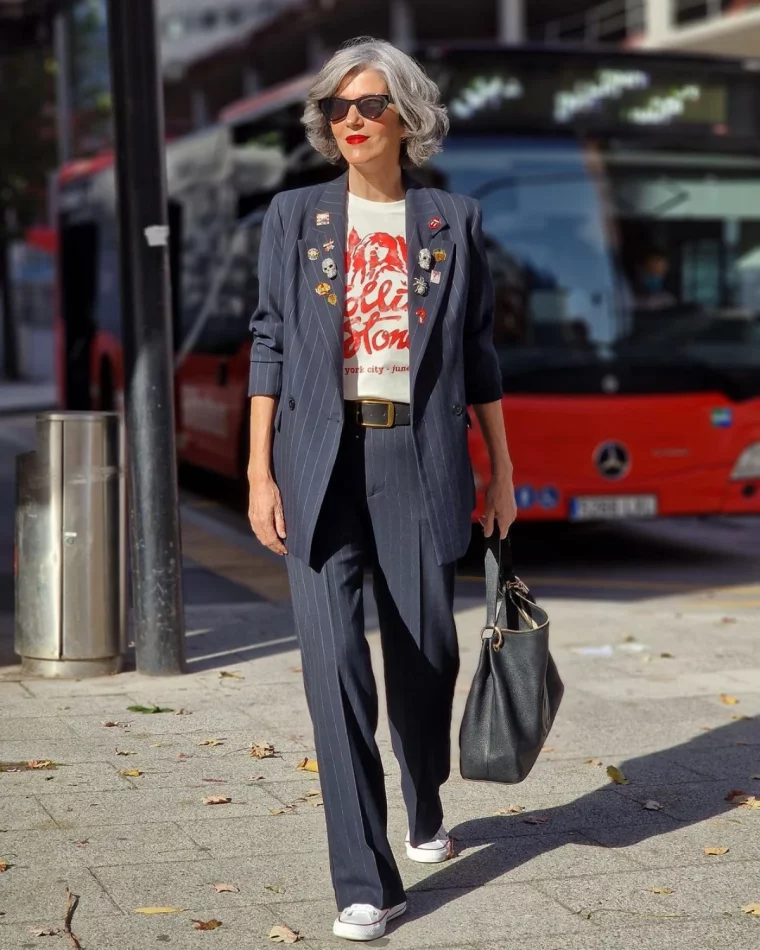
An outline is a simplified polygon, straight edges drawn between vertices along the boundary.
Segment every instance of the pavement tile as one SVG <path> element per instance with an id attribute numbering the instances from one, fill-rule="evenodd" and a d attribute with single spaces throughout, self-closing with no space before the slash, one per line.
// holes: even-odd
<path id="1" fill-rule="evenodd" d="M 673 819 L 669 828 L 664 828 L 657 834 L 644 838 L 632 837 L 629 829 L 610 827 L 586 828 L 583 833 L 585 837 L 600 844 L 606 849 L 614 849 L 636 864 L 649 868 L 664 868 L 681 866 L 708 867 L 725 863 L 752 861 L 760 861 L 760 836 L 756 822 L 748 811 L 742 816 L 743 809 L 736 809 L 731 814 L 699 822 L 685 824 Z M 704 855 L 704 848 L 709 846 L 729 847 L 729 851 L 724 855 Z"/>
<path id="2" fill-rule="evenodd" d="M 318 784 L 318 776 L 312 773 L 297 770 L 296 766 L 306 755 L 300 751 L 283 753 L 279 756 L 263 759 L 257 759 L 248 753 L 251 740 L 242 746 L 238 745 L 199 748 L 198 752 L 207 753 L 180 760 L 176 758 L 155 759 L 145 766 L 144 775 L 132 781 L 142 788 L 175 787 L 187 788 L 224 789 L 222 784 L 203 782 L 209 778 L 223 779 L 229 783 L 243 783 L 264 776 L 264 783 L 286 781 L 304 784 Z M 123 767 L 138 767 L 137 756 L 122 758 Z"/>
<path id="3" fill-rule="evenodd" d="M 209 914 L 202 908 L 183 904 L 188 909 L 176 914 L 149 916 L 131 913 L 100 918 L 74 916 L 73 930 L 85 950 L 143 950 L 164 944 L 184 950 L 207 950 L 211 942 L 216 950 L 272 950 L 276 945 L 267 936 L 276 921 L 274 913 L 265 906 L 231 909 L 226 908 L 217 914 Z M 5 950 L 51 950 L 69 945 L 51 938 L 35 938 L 29 933 L 32 928 L 28 925 L 0 926 L 0 949 Z M 203 932 L 194 929 L 193 920 L 210 920 L 213 916 L 222 921 L 222 926 L 212 932 Z M 51 915 L 39 925 L 61 927 L 62 915 Z M 299 941 L 296 947 L 311 950 L 308 943 Z"/>
<path id="4" fill-rule="evenodd" d="M 154 822 L 197 819 L 212 820 L 223 817 L 269 815 L 269 808 L 279 808 L 280 802 L 271 796 L 262 787 L 242 784 L 221 786 L 221 791 L 215 788 L 182 790 L 179 795 L 167 795 L 165 789 L 136 788 L 130 791 L 63 794 L 46 799 L 46 806 L 61 828 L 68 828 L 132 824 L 139 821 Z M 203 805 L 203 798 L 210 795 L 225 795 L 232 799 L 231 803 L 220 805 Z"/>
<path id="5" fill-rule="evenodd" d="M 758 885 L 760 862 L 738 862 L 724 865 L 660 868 L 577 877 L 570 881 L 544 879 L 531 885 L 576 913 L 591 915 L 590 920 L 605 928 L 612 922 L 630 919 L 630 915 L 662 914 L 680 915 L 685 918 L 708 917 L 721 914 L 740 914 L 742 906 L 758 902 Z M 668 887 L 674 892 L 670 896 L 651 893 L 650 888 Z"/>
<path id="6" fill-rule="evenodd" d="M 75 735 L 61 718 L 57 717 L 24 719 L 20 718 L 8 718 L 2 717 L 0 721 L 0 743 L 19 741 L 62 739 L 70 739 Z"/>
<path id="7" fill-rule="evenodd" d="M 755 745 L 739 746 L 731 745 L 719 748 L 701 749 L 666 750 L 663 754 L 673 761 L 695 773 L 711 779 L 723 779 L 727 782 L 743 782 L 748 791 L 755 789 L 760 796 L 760 778 L 752 779 L 753 775 L 760 776 L 760 755 Z M 760 724 L 756 727 L 760 730 Z"/>
<path id="8" fill-rule="evenodd" d="M 44 769 L 19 772 L 0 772 L 0 799 L 7 796 L 20 794 L 35 795 L 42 797 L 57 795 L 76 788 L 82 791 L 97 791 L 122 789 L 129 784 L 128 780 L 119 774 L 118 768 L 108 763 L 92 762 L 86 764 L 62 765 L 53 770 Z M 123 759 L 120 768 L 128 767 L 127 759 Z"/>
<path id="9" fill-rule="evenodd" d="M 219 818 L 213 821 L 178 821 L 179 827 L 207 853 L 214 857 L 227 857 L 237 855 L 268 855 L 279 856 L 284 849 L 299 854 L 326 851 L 327 841 L 323 810 L 304 803 L 299 805 L 295 811 L 281 815 L 262 818 Z"/>
<path id="10" fill-rule="evenodd" d="M 4 798 L 0 807 L 0 831 L 27 830 L 42 830 L 56 827 L 56 823 L 48 812 L 37 799 L 31 796 L 18 796 Z M 0 847 L 2 847 L 2 839 L 0 835 Z"/>
<path id="11" fill-rule="evenodd" d="M 76 913 L 76 917 L 101 917 L 120 914 L 119 910 L 93 874 L 86 868 L 72 867 L 66 870 L 54 869 L 39 871 L 19 865 L 11 868 L 3 874 L 1 904 L 5 915 L 0 926 L 0 946 L 5 950 L 2 934 L 7 924 L 28 922 L 36 926 L 45 926 L 49 919 L 54 926 L 60 926 L 65 914 L 67 904 L 66 887 L 81 898 Z"/>
<path id="12" fill-rule="evenodd" d="M 97 868 L 97 878 L 124 912 L 130 912 L 136 907 L 151 905 L 191 906 L 215 916 L 229 907 L 238 908 L 252 905 L 288 902 L 295 900 L 317 900 L 332 894 L 327 853 L 302 855 L 287 850 L 281 853 L 275 863 L 268 855 L 209 858 L 202 861 L 187 861 L 135 864 L 127 866 Z M 240 888 L 238 893 L 214 893 L 212 883 L 228 883 Z M 267 890 L 267 886 L 284 889 L 282 893 Z"/>
<path id="13" fill-rule="evenodd" d="M 208 856 L 208 852 L 195 842 L 190 835 L 173 823 L 149 822 L 119 825 L 113 828 L 100 826 L 91 827 L 83 826 L 70 830 L 53 828 L 42 831 L 12 831 L 0 835 L 0 856 L 34 870 L 67 869 L 73 867 L 92 867 L 133 864 L 151 860 L 157 862 L 186 858 L 200 860 Z M 207 822 L 213 827 L 218 822 Z"/>
<path id="14" fill-rule="evenodd" d="M 390 924 L 387 931 L 388 945 L 401 950 L 424 947 L 448 949 L 459 945 L 476 942 L 486 936 L 501 948 L 503 940 L 541 934 L 594 933 L 593 925 L 540 894 L 529 884 L 515 883 L 471 890 L 455 888 L 430 891 L 407 890 L 408 909 L 405 915 Z M 331 930 L 337 911 L 333 899 L 315 902 L 300 902 L 281 905 L 278 910 L 283 922 L 298 930 L 317 948 L 334 948 L 345 944 L 332 936 Z"/>
<path id="15" fill-rule="evenodd" d="M 241 711 L 225 707 L 214 711 L 193 712 L 187 715 L 161 714 L 144 714 L 129 712 L 125 703 L 121 710 L 115 710 L 115 717 L 117 721 L 130 723 L 127 731 L 137 735 L 150 735 L 158 738 L 168 735 L 196 734 L 221 735 L 228 733 L 246 735 L 261 728 L 257 723 L 256 718 Z M 101 723 L 101 717 L 78 716 L 65 718 L 65 722 L 74 734 L 83 738 L 101 737 L 104 728 Z M 170 702 L 168 708 L 182 708 Z M 161 700 L 161 706 L 165 705 L 165 701 Z"/>
<path id="16" fill-rule="evenodd" d="M 136 701 L 131 697 L 120 692 L 101 696 L 91 696 L 57 697 L 53 699 L 34 697 L 27 694 L 23 697 L 8 699 L 3 695 L 5 689 L 0 687 L 0 718 L 4 721 L 21 718 L 26 720 L 37 718 L 62 718 L 84 716 L 102 719 L 117 719 L 134 718 L 134 714 L 125 714 L 126 707 Z"/>
<path id="17" fill-rule="evenodd" d="M 659 814 L 666 815 L 685 821 L 697 821 L 720 816 L 727 816 L 739 807 L 726 800 L 726 795 L 732 788 L 726 780 L 704 780 L 700 782 L 672 785 L 651 784 L 647 785 L 623 785 L 618 787 L 618 793 L 622 796 L 644 804 L 649 798 L 658 802 L 664 807 Z M 742 815 L 755 819 L 755 826 L 760 833 L 760 810 L 741 809 Z"/>

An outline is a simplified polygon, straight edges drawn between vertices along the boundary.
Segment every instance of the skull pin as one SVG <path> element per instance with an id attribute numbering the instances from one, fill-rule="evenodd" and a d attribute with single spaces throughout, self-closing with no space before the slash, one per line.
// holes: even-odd
<path id="1" fill-rule="evenodd" d="M 419 252 L 418 257 L 418 263 L 421 268 L 426 271 L 429 271 L 431 267 L 431 260 L 432 256 L 430 250 L 426 248 L 422 248 Z"/>
<path id="2" fill-rule="evenodd" d="M 322 261 L 322 269 L 324 273 L 328 278 L 333 279 L 337 276 L 337 267 L 333 259 L 328 257 Z"/>

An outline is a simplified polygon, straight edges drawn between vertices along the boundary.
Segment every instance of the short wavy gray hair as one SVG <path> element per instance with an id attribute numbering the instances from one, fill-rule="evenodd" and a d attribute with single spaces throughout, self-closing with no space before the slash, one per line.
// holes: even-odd
<path id="1" fill-rule="evenodd" d="M 407 133 L 402 145 L 402 160 L 406 159 L 411 165 L 420 165 L 442 149 L 442 142 L 449 129 L 449 121 L 445 106 L 440 102 L 440 90 L 414 59 L 388 42 L 370 37 L 359 37 L 342 45 L 317 75 L 309 91 L 302 120 L 309 143 L 330 162 L 337 164 L 341 162 L 342 156 L 327 119 L 319 108 L 319 100 L 333 95 L 347 76 L 368 69 L 373 69 L 383 76 Z"/>

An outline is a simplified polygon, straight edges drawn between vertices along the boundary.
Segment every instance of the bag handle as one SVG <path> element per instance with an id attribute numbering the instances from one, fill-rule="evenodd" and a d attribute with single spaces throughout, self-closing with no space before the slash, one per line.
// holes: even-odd
<path id="1" fill-rule="evenodd" d="M 495 524 L 491 536 L 485 539 L 486 619 L 486 626 L 494 626 L 498 613 L 498 600 L 506 582 L 515 580 L 511 547 L 509 536 L 501 541 L 497 527 Z"/>

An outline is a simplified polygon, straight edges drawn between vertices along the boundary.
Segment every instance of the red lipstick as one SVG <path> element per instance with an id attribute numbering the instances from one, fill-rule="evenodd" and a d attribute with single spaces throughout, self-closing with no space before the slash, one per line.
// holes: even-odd
<path id="1" fill-rule="evenodd" d="M 368 140 L 368 136 L 357 134 L 351 135 L 346 138 L 346 142 L 350 145 L 358 145 Z"/>

